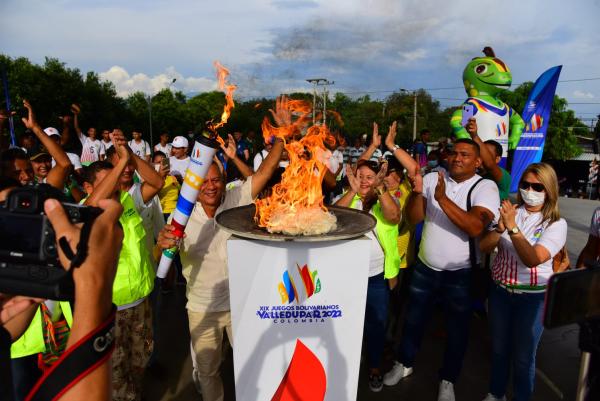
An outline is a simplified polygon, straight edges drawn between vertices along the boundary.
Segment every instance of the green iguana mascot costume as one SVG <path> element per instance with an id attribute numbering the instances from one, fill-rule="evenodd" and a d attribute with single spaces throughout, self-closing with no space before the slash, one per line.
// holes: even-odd
<path id="1" fill-rule="evenodd" d="M 477 57 L 467 64 L 463 73 L 464 86 L 468 96 L 462 107 L 453 113 L 450 123 L 456 138 L 471 138 L 463 126 L 463 112 L 471 114 L 477 121 L 479 137 L 484 141 L 492 139 L 500 143 L 503 148 L 502 164 L 506 166 L 507 151 L 515 149 L 518 143 L 525 124 L 520 115 L 498 98 L 498 94 L 512 85 L 512 75 L 509 69 L 503 61 L 495 57 L 492 47 L 485 47 L 483 51 L 486 57 Z"/>

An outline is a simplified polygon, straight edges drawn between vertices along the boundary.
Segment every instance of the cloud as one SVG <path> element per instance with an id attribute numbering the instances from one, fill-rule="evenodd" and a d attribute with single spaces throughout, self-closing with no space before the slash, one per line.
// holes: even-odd
<path id="1" fill-rule="evenodd" d="M 144 93 L 153 95 L 166 88 L 170 85 L 173 79 L 177 79 L 172 87 L 185 93 L 210 91 L 216 89 L 216 84 L 215 80 L 202 77 L 185 77 L 174 69 L 174 67 L 168 67 L 164 72 L 151 77 L 143 73 L 136 73 L 132 75 L 124 68 L 119 66 L 113 66 L 106 71 L 99 74 L 101 79 L 111 81 L 115 86 L 119 96 L 126 97 L 135 92 L 140 91 Z"/>
<path id="2" fill-rule="evenodd" d="M 311 0 L 275 0 L 270 3 L 277 8 L 282 9 L 298 9 L 315 8 L 319 6 L 318 2 Z"/>
<path id="3" fill-rule="evenodd" d="M 572 94 L 574 99 L 594 99 L 595 97 L 595 95 L 590 92 L 587 92 L 579 90 L 575 90 Z"/>

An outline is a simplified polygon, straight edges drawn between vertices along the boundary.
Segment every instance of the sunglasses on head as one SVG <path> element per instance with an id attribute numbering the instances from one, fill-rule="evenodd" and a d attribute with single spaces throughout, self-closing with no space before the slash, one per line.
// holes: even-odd
<path id="1" fill-rule="evenodd" d="M 520 185 L 519 183 L 519 188 L 524 190 L 528 190 L 530 188 L 537 192 L 543 192 L 545 189 L 542 183 L 534 183 L 526 181 L 521 181 Z"/>

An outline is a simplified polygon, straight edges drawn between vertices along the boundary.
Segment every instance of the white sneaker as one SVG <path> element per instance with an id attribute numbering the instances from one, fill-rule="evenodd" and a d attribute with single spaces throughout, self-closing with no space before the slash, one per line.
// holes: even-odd
<path id="1" fill-rule="evenodd" d="M 395 385 L 403 378 L 409 376 L 413 372 L 413 368 L 406 367 L 399 362 L 394 360 L 394 364 L 392 369 L 384 375 L 383 379 L 383 383 L 387 386 L 391 386 Z"/>
<path id="2" fill-rule="evenodd" d="M 453 383 L 450 382 L 443 379 L 440 383 L 438 397 L 438 401 L 455 401 L 455 396 L 454 392 Z"/>
<path id="3" fill-rule="evenodd" d="M 506 401 L 506 396 L 504 396 L 500 398 L 496 397 L 490 393 L 489 392 L 483 401 Z"/>

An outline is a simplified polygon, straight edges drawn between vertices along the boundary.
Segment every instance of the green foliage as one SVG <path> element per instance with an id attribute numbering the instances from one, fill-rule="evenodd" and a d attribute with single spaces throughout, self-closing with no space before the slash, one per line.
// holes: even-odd
<path id="1" fill-rule="evenodd" d="M 564 99 L 555 94 L 553 102 L 544 150 L 544 159 L 567 160 L 581 154 L 583 149 L 578 145 L 576 135 L 587 135 L 589 129 L 580 120 L 576 118 L 574 112 L 568 108 L 568 102 Z M 501 93 L 499 97 L 514 109 L 520 113 L 524 110 L 527 99 L 533 87 L 533 82 L 525 82 L 517 87 L 514 91 L 505 91 Z"/>
<path id="2" fill-rule="evenodd" d="M 185 134 L 189 131 L 199 132 L 205 129 L 208 121 L 219 121 L 225 101 L 224 94 L 218 91 L 204 92 L 187 99 L 183 93 L 164 89 L 150 99 L 144 93 L 138 92 L 132 94 L 125 99 L 118 97 L 112 83 L 101 80 L 95 72 L 89 72 L 84 75 L 77 69 L 69 68 L 57 59 L 47 58 L 43 65 L 35 65 L 25 58 L 11 58 L 0 54 L 0 66 L 6 68 L 9 77 L 11 97 L 14 109 L 23 115 L 22 98 L 28 98 L 32 103 L 41 125 L 61 127 L 59 116 L 69 112 L 71 102 L 81 104 L 80 123 L 83 129 L 93 126 L 99 129 L 120 127 L 127 135 L 135 128 L 141 130 L 149 142 L 149 101 L 151 102 L 153 143 L 157 143 L 160 133 L 169 132 L 172 136 Z M 384 99 L 372 99 L 367 95 L 357 98 L 352 98 L 342 93 L 331 94 L 327 99 L 327 108 L 341 116 L 341 121 L 335 118 L 334 113 L 328 113 L 327 119 L 330 129 L 343 135 L 351 143 L 356 138 L 365 134 L 370 140 L 373 122 L 379 123 L 381 134 L 386 135 L 388 126 L 394 121 L 398 122 L 397 142 L 404 147 L 411 146 L 413 139 L 413 119 L 414 93 L 397 91 Z M 565 160 L 578 155 L 581 151 L 574 135 L 585 135 L 588 131 L 585 125 L 576 118 L 565 99 L 555 96 L 546 143 L 545 158 Z M 274 99 L 263 99 L 238 100 L 227 125 L 220 130 L 222 136 L 235 131 L 250 133 L 255 150 L 262 146 L 261 124 L 264 118 L 270 116 L 269 109 L 275 108 Z M 432 132 L 432 139 L 450 135 L 449 120 L 456 107 L 442 109 L 439 102 L 423 89 L 417 91 L 417 132 L 426 127 Z M 527 81 L 512 91 L 503 91 L 499 97 L 516 110 L 522 111 L 533 84 Z M 291 93 L 290 98 L 313 102 L 313 93 Z M 23 132 L 23 126 L 16 121 L 17 132 Z M 318 110 L 322 108 L 322 99 L 317 97 Z M 596 136 L 600 136 L 600 122 L 595 129 Z"/>

